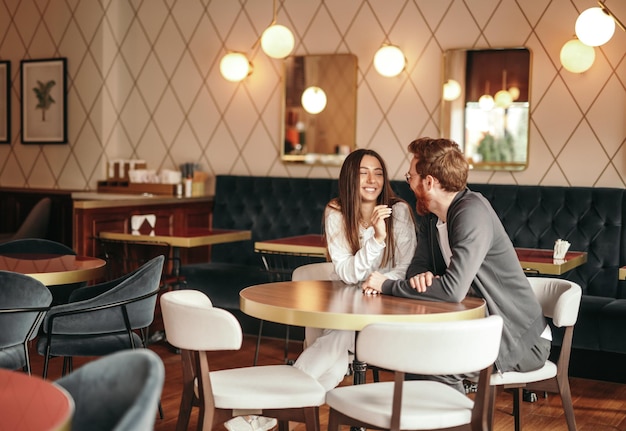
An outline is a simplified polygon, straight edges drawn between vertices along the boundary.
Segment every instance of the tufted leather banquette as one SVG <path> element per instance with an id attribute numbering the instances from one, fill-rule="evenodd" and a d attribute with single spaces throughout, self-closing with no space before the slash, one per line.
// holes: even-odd
<path id="1" fill-rule="evenodd" d="M 626 215 L 625 193 L 623 189 L 609 188 L 470 184 L 470 188 L 483 194 L 492 204 L 502 221 L 515 247 L 551 249 L 556 239 L 565 239 L 571 243 L 571 250 L 585 251 L 589 254 L 587 263 L 561 276 L 582 285 L 583 293 L 580 314 L 574 333 L 574 348 L 588 350 L 626 354 L 626 282 L 617 280 L 619 267 L 626 264 L 626 232 L 623 225 Z M 253 245 L 255 241 L 309 233 L 321 233 L 323 209 L 328 201 L 337 194 L 337 181 L 329 179 L 234 176 L 217 176 L 213 220 L 213 227 L 232 229 L 251 229 L 252 241 L 217 245 L 212 248 L 212 262 L 185 266 L 183 270 L 190 288 L 201 290 L 208 294 L 218 306 L 239 311 L 239 290 L 250 285 L 270 281 L 263 269 L 260 257 L 254 253 Z M 415 197 L 404 181 L 392 181 L 393 189 L 414 207 Z M 557 332 L 554 341 L 559 345 L 561 335 Z M 255 332 L 257 327 L 250 327 L 249 332 Z"/>

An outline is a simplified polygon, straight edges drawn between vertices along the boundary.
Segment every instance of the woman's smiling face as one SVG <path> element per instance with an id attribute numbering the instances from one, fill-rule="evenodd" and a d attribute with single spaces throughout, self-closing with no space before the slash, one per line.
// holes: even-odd
<path id="1" fill-rule="evenodd" d="M 382 167 L 379 161 L 376 157 L 369 155 L 364 155 L 360 164 L 360 196 L 362 201 L 377 201 L 378 197 L 381 193 L 384 182 L 384 175 Z"/>

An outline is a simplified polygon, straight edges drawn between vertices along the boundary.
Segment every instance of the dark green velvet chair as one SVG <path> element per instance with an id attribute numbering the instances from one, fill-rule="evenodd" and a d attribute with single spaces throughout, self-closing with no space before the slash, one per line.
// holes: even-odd
<path id="1" fill-rule="evenodd" d="M 71 373 L 54 382 L 68 391 L 75 401 L 75 410 L 72 420 L 72 431 L 144 431 L 153 430 L 160 396 L 162 392 L 165 373 L 163 363 L 156 353 L 146 349 L 118 352 L 88 363 Z"/>
<path id="2" fill-rule="evenodd" d="M 52 296 L 47 287 L 33 278 L 22 274 L 0 270 L 0 368 L 15 370 L 23 369 L 30 374 L 31 370 L 28 347 L 28 342 L 36 336 L 42 320 L 52 301 Z"/>
<path id="3" fill-rule="evenodd" d="M 51 307 L 45 318 L 43 324 L 43 333 L 38 340 L 37 349 L 44 358 L 43 378 L 47 377 L 49 361 L 51 357 L 64 357 L 63 374 L 68 370 L 72 372 L 72 356 L 101 356 L 122 350 L 144 347 L 145 330 L 153 321 L 164 257 L 158 255 L 136 270 L 120 278 L 96 285 L 83 287 L 72 292 L 68 303 Z"/>

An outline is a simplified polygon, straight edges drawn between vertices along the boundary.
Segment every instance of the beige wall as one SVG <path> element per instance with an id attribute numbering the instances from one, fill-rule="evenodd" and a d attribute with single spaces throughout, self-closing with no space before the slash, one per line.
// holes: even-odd
<path id="1" fill-rule="evenodd" d="M 147 1 L 95 0 L 5 0 L 0 3 L 0 59 L 12 61 L 12 145 L 0 145 L 0 186 L 94 189 L 97 180 L 104 179 L 107 159 L 144 158 L 151 169 L 173 168 L 184 162 L 198 161 L 212 175 L 223 173 L 304 177 L 337 177 L 339 168 L 284 165 L 279 161 L 280 145 L 281 63 L 252 48 L 258 36 L 272 19 L 272 0 L 153 0 Z M 380 150 L 396 180 L 407 170 L 406 144 L 416 136 L 438 136 L 442 51 L 449 48 L 470 47 L 528 46 L 533 52 L 531 107 L 532 111 L 529 168 L 517 173 L 471 173 L 472 182 L 625 187 L 626 178 L 626 34 L 618 29 L 611 42 L 596 50 L 596 63 L 587 73 L 576 75 L 563 70 L 559 61 L 560 47 L 573 36 L 577 13 L 596 4 L 590 0 L 552 0 L 532 1 L 498 0 L 279 0 L 278 22 L 289 26 L 296 35 L 295 54 L 353 52 L 358 58 L 357 146 Z M 69 145 L 21 145 L 20 141 L 20 59 L 68 57 Z M 409 64 L 398 78 L 383 78 L 374 71 L 371 58 L 385 40 L 401 46 Z M 225 81 L 219 74 L 219 60 L 227 49 L 245 51 L 251 54 L 255 72 L 240 84 Z M 626 1 L 610 0 L 606 3 L 622 20 L 626 19 Z"/>

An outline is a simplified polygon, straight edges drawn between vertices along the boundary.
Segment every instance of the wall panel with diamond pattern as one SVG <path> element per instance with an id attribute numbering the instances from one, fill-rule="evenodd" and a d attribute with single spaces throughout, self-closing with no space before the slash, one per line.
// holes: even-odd
<path id="1" fill-rule="evenodd" d="M 123 158 L 144 158 L 152 169 L 174 168 L 184 162 L 198 161 L 210 175 L 224 174 L 337 177 L 337 167 L 285 165 L 279 161 L 280 146 L 281 62 L 267 57 L 254 42 L 272 19 L 272 0 L 0 0 L 0 59 L 12 61 L 12 143 L 0 146 L 0 186 L 95 190 L 97 180 L 104 179 L 107 160 Z M 416 136 L 438 135 L 442 51 L 452 48 L 528 46 L 533 52 L 531 101 L 532 108 L 529 168 L 519 173 L 471 172 L 471 182 L 625 187 L 626 178 L 626 34 L 618 28 L 612 40 L 596 50 L 596 62 L 588 72 L 578 75 L 565 71 L 558 60 L 561 46 L 573 36 L 575 19 L 581 11 L 596 4 L 590 0 L 278 0 L 278 22 L 290 27 L 296 36 L 295 54 L 352 52 L 358 57 L 357 145 L 382 152 L 395 179 L 400 179 L 407 168 L 406 144 Z M 23 145 L 20 141 L 20 59 L 68 57 L 69 145 Z M 386 41 L 402 47 L 409 63 L 399 77 L 383 78 L 372 67 L 373 54 Z M 229 83 L 219 75 L 219 60 L 226 50 L 247 51 L 254 64 L 254 73 L 242 83 Z M 607 4 L 622 20 L 626 19 L 626 1 L 608 0 Z"/>

